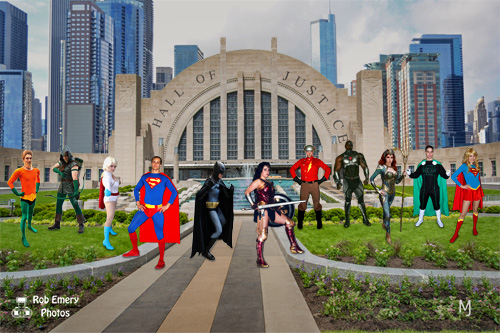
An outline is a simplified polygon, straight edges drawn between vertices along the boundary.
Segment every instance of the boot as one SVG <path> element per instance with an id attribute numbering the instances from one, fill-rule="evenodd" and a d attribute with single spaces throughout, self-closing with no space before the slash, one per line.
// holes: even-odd
<path id="1" fill-rule="evenodd" d="M 450 241 L 450 243 L 454 243 L 456 239 L 457 239 L 459 235 L 458 234 L 461 227 L 463 223 L 463 219 L 459 219 L 457 223 L 456 229 L 454 235 Z"/>
<path id="2" fill-rule="evenodd" d="M 104 235 L 103 246 L 106 247 L 107 250 L 114 250 L 114 247 L 112 247 L 109 241 L 109 236 L 111 227 L 104 227 Z"/>
<path id="3" fill-rule="evenodd" d="M 345 220 L 344 227 L 347 228 L 350 226 L 350 214 L 351 202 L 349 201 L 345 201 Z"/>
<path id="4" fill-rule="evenodd" d="M 420 209 L 419 216 L 419 218 L 415 225 L 416 227 L 420 226 L 423 222 L 424 214 L 425 214 L 425 210 Z"/>
<path id="5" fill-rule="evenodd" d="M 203 254 L 201 255 L 210 260 L 215 260 L 215 258 L 210 252 L 210 250 L 216 242 L 217 240 L 217 238 L 211 238 L 207 245 L 205 249 L 202 253 Z"/>
<path id="6" fill-rule="evenodd" d="M 299 247 L 299 246 L 296 241 L 296 239 L 294 233 L 294 227 L 293 220 L 292 220 L 288 218 L 287 219 L 285 226 L 287 235 L 290 242 L 290 249 L 291 253 L 296 254 L 300 254 L 305 252 Z"/>
<path id="7" fill-rule="evenodd" d="M 318 210 L 320 211 L 315 211 L 317 224 L 317 229 L 321 229 L 322 227 L 322 210 Z"/>
<path id="8" fill-rule="evenodd" d="M 390 246 L 392 243 L 391 237 L 389 232 L 386 232 L 386 241 Z"/>
<path id="9" fill-rule="evenodd" d="M 60 228 L 60 223 L 62 218 L 62 214 L 55 213 L 55 220 L 53 225 L 49 227 L 48 226 L 48 230 L 59 230 Z"/>
<path id="10" fill-rule="evenodd" d="M 264 244 L 264 242 L 257 239 L 257 243 L 256 246 L 258 258 L 257 259 L 257 265 L 261 268 L 268 268 L 269 266 L 265 260 L 263 256 Z"/>
<path id="11" fill-rule="evenodd" d="M 123 253 L 123 257 L 128 257 L 139 256 L 138 243 L 137 234 L 134 232 L 130 233 L 129 232 L 129 236 L 132 244 L 132 250 L 124 254 Z"/>
<path id="12" fill-rule="evenodd" d="M 440 209 L 436 211 L 437 223 L 439 226 L 439 227 L 443 228 L 444 226 L 441 220 L 441 213 Z"/>
<path id="13" fill-rule="evenodd" d="M 110 235 L 116 236 L 117 234 L 112 228 L 112 226 L 111 226 L 109 231 Z"/>
<path id="14" fill-rule="evenodd" d="M 269 267 L 263 256 L 264 246 L 264 242 L 266 241 L 267 237 L 267 228 L 263 229 L 262 228 L 261 234 L 257 237 L 256 244 L 257 254 L 258 256 L 257 261 L 257 265 L 261 268 L 265 268 Z"/>
<path id="15" fill-rule="evenodd" d="M 365 205 L 364 203 L 361 203 L 359 204 L 360 208 L 363 218 L 363 224 L 365 224 L 367 226 L 371 226 L 371 224 L 368 219 L 367 217 Z"/>
<path id="16" fill-rule="evenodd" d="M 473 214 L 473 235 L 476 236 L 478 235 L 478 232 L 476 227 L 478 219 L 478 215 L 474 213 Z"/>
<path id="17" fill-rule="evenodd" d="M 298 213 L 298 218 L 297 216 L 298 222 L 298 229 L 302 229 L 303 227 L 303 222 L 305 214 L 305 211 L 303 211 L 299 210 Z"/>
<path id="18" fill-rule="evenodd" d="M 78 232 L 79 233 L 83 233 L 84 231 L 84 222 L 86 222 L 85 218 L 84 218 L 83 214 L 78 214 L 80 215 L 76 215 L 76 219 L 79 225 Z"/>
<path id="19" fill-rule="evenodd" d="M 163 237 L 163 239 L 158 241 L 159 253 L 159 260 L 156 266 L 155 267 L 156 270 L 163 269 L 165 266 L 164 258 L 165 246 L 165 240 Z"/>

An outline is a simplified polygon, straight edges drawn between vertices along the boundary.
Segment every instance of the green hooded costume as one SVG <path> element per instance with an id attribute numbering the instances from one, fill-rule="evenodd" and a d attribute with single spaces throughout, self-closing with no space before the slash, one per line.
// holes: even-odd
<path id="1" fill-rule="evenodd" d="M 439 188 L 440 196 L 439 204 L 440 204 L 441 213 L 446 216 L 449 216 L 448 197 L 446 179 L 439 176 L 437 178 L 437 184 Z M 413 188 L 413 215 L 419 215 L 420 207 L 420 194 L 423 182 L 423 176 L 414 179 Z M 429 199 L 427 203 L 424 215 L 427 216 L 436 216 L 436 212 L 433 207 L 432 200 Z M 424 159 L 418 164 L 417 168 L 426 160 Z M 442 164 L 438 161 L 434 160 L 431 162 L 435 162 L 440 165 Z"/>

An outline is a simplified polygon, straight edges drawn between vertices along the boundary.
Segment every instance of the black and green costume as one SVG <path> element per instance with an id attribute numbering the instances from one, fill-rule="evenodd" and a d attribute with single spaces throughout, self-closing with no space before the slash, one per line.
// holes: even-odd
<path id="1" fill-rule="evenodd" d="M 82 166 L 82 161 L 78 159 L 74 159 L 69 148 L 65 147 L 61 153 L 60 157 L 59 166 L 52 170 L 58 174 L 60 183 L 57 194 L 56 212 L 54 225 L 48 228 L 50 230 L 55 230 L 60 229 L 60 223 L 62 216 L 62 207 L 66 198 L 69 198 L 72 205 L 75 210 L 76 218 L 79 224 L 79 233 L 83 233 L 85 220 L 81 210 L 78 204 L 79 192 L 78 190 L 79 186 L 79 181 L 73 179 L 72 172 L 75 171 L 79 172 Z M 65 154 L 69 157 L 67 164 L 64 159 Z"/>

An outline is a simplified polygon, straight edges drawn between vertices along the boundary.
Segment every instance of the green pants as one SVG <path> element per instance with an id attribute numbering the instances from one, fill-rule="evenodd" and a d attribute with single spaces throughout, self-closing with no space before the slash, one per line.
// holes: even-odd
<path id="1" fill-rule="evenodd" d="M 21 207 L 22 215 L 20 228 L 21 228 L 23 238 L 25 238 L 25 233 L 26 219 L 28 222 L 28 226 L 31 230 L 32 229 L 31 224 L 36 200 L 33 201 L 21 200 Z M 36 230 L 33 231 L 36 232 Z"/>
<path id="2" fill-rule="evenodd" d="M 56 214 L 61 214 L 63 213 L 62 208 L 64 202 L 67 197 L 68 197 L 75 211 L 76 216 L 77 215 L 81 215 L 82 213 L 77 201 L 73 196 L 73 194 L 66 194 L 58 192 L 57 195 L 56 210 Z"/>

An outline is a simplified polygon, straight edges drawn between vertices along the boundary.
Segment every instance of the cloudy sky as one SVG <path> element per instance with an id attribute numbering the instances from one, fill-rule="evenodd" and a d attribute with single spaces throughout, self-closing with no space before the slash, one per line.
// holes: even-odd
<path id="1" fill-rule="evenodd" d="M 378 61 L 379 54 L 402 53 L 408 52 L 411 40 L 424 34 L 462 34 L 465 99 L 466 111 L 474 109 L 477 99 L 484 95 L 487 103 L 500 98 L 500 0 L 435 0 L 415 1 L 393 0 L 331 0 L 331 7 L 336 20 L 338 56 L 338 80 L 347 87 L 366 63 Z M 311 64 L 309 29 L 311 21 L 322 18 L 329 13 L 329 0 L 305 0 L 301 1 L 279 0 L 234 0 L 230 1 L 154 0 L 155 21 L 154 26 L 154 65 L 174 67 L 173 47 L 177 44 L 197 44 L 207 57 L 218 53 L 220 36 L 227 37 L 227 50 L 250 49 L 270 50 L 271 37 L 278 37 L 278 52 L 297 58 L 307 64 Z M 32 72 L 37 97 L 43 99 L 48 93 L 49 16 L 50 0 L 10 0 L 9 2 L 28 13 L 29 35 L 28 69 Z"/>

